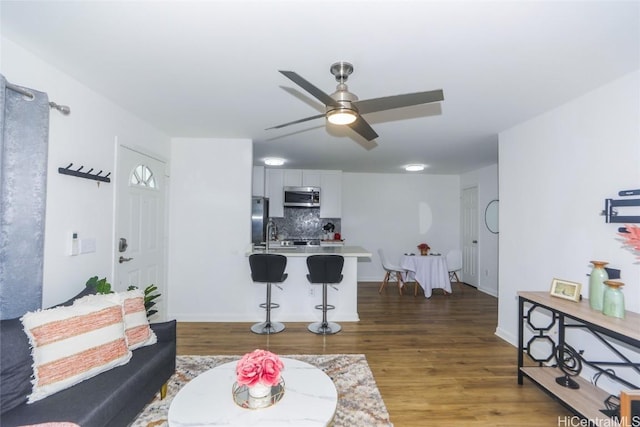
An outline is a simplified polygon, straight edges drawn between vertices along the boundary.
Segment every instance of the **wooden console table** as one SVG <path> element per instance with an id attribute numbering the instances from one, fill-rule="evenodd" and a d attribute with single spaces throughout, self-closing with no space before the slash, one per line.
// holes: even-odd
<path id="1" fill-rule="evenodd" d="M 612 342 L 621 342 L 631 347 L 636 351 L 640 351 L 640 314 L 627 311 L 624 319 L 610 317 L 590 308 L 588 300 L 577 302 L 551 297 L 548 292 L 518 292 L 519 308 L 518 354 L 518 384 L 522 385 L 524 376 L 528 378 L 577 415 L 591 422 L 608 418 L 601 410 L 605 408 L 605 400 L 610 394 L 578 376 L 572 378 L 579 384 L 580 389 L 572 389 L 557 384 L 555 378 L 565 376 L 551 361 L 556 359 L 555 355 L 558 347 L 569 343 L 565 342 L 565 330 L 571 328 L 578 328 L 588 331 L 611 352 L 613 361 L 593 361 L 581 356 L 582 365 L 587 365 L 621 385 L 626 389 L 636 389 L 640 388 L 626 379 L 606 370 L 612 367 L 622 367 L 629 368 L 640 374 L 640 363 L 632 361 L 615 347 Z M 551 354 L 545 357 L 534 357 L 531 353 L 531 348 L 537 341 L 542 347 L 549 346 Z M 546 311 L 551 315 L 546 324 L 536 324 L 533 314 L 536 310 Z M 535 362 L 536 366 L 524 366 L 524 353 Z M 531 336 L 525 344 L 525 331 Z M 552 332 L 557 325 L 557 338 Z M 580 351 L 580 346 L 573 346 L 576 350 Z M 611 425 L 618 425 L 611 420 Z"/>

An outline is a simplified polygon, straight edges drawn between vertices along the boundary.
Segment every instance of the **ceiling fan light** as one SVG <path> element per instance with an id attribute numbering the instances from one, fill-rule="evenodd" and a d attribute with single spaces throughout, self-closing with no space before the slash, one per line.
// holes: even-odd
<path id="1" fill-rule="evenodd" d="M 331 123 L 337 125 L 347 125 L 352 123 L 358 118 L 355 112 L 349 109 L 342 108 L 331 111 L 327 114 L 327 120 Z"/>
<path id="2" fill-rule="evenodd" d="M 282 166 L 285 162 L 285 160 L 281 158 L 265 158 L 264 161 L 265 165 L 272 166 Z"/>
<path id="3" fill-rule="evenodd" d="M 415 172 L 422 171 L 425 169 L 425 165 L 421 164 L 411 164 L 406 166 L 405 165 L 405 170 L 411 172 Z"/>

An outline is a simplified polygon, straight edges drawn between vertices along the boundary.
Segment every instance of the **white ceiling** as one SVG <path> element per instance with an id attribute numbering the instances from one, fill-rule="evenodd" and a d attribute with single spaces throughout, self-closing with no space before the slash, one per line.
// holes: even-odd
<path id="1" fill-rule="evenodd" d="M 427 163 L 426 173 L 462 173 L 497 162 L 497 134 L 640 67 L 640 1 L 532 1 L 302 1 L 81 1 L 0 1 L 2 34 L 173 137 L 251 138 L 256 162 L 266 156 L 283 156 L 291 168 L 339 169 L 355 172 L 400 172 L 406 163 Z M 443 88 L 445 100 L 441 103 L 404 108 L 365 116 L 379 135 L 373 148 L 351 130 L 328 128 L 323 118 L 267 132 L 265 128 L 322 113 L 321 104 L 277 71 L 291 69 L 327 93 L 333 93 L 336 83 L 328 68 L 340 59 L 353 63 L 355 70 L 348 82 L 350 90 L 363 99 Z M 11 83 L 22 84 L 15 75 Z"/>

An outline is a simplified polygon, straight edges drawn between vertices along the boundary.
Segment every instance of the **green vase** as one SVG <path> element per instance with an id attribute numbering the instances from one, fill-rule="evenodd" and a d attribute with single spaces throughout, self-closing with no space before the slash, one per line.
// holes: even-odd
<path id="1" fill-rule="evenodd" d="M 625 284 L 621 282 L 611 280 L 607 280 L 603 282 L 606 286 L 603 299 L 603 314 L 613 317 L 624 318 L 625 314 L 625 310 L 624 295 L 620 288 Z"/>
<path id="2" fill-rule="evenodd" d="M 608 279 L 608 274 L 604 268 L 609 262 L 595 261 L 590 261 L 593 265 L 589 280 L 589 297 L 590 307 L 595 310 L 602 311 L 603 309 L 603 303 L 605 287 L 604 281 Z"/>

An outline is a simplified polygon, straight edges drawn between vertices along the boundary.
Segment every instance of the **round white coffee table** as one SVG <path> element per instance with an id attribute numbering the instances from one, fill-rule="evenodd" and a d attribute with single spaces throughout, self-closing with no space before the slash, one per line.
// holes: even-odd
<path id="1" fill-rule="evenodd" d="M 226 363 L 203 373 L 189 382 L 177 394 L 169 407 L 168 420 L 170 427 L 217 426 L 328 426 L 335 414 L 337 403 L 337 391 L 333 382 L 323 371 L 307 363 L 287 358 L 282 358 L 285 367 L 281 374 L 284 381 L 284 393 L 280 401 L 270 407 L 258 409 L 241 408 L 234 400 L 232 388 L 236 380 L 235 369 L 238 361 Z"/>

